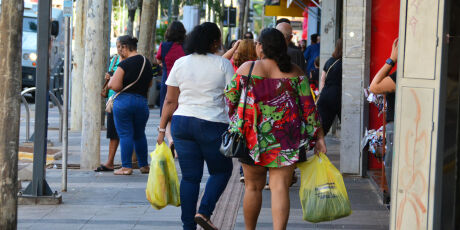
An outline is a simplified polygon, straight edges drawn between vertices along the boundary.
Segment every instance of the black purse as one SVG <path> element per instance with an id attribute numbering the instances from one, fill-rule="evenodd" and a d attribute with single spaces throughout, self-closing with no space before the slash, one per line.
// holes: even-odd
<path id="1" fill-rule="evenodd" d="M 244 125 L 245 121 L 245 110 L 247 102 L 247 98 L 248 90 L 250 82 L 252 76 L 252 72 L 255 62 L 252 62 L 248 76 L 248 82 L 246 86 L 246 92 L 244 100 L 243 113 L 242 119 L 243 119 L 242 125 L 243 133 L 241 134 L 237 132 L 230 132 L 230 130 L 225 131 L 222 136 L 222 142 L 219 150 L 225 157 L 232 158 L 241 158 L 245 157 L 249 155 L 249 150 L 246 144 Z"/>

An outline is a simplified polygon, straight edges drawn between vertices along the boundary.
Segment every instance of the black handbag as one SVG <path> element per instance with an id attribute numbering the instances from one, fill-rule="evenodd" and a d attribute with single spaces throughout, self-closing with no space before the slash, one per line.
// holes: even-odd
<path id="1" fill-rule="evenodd" d="M 242 120 L 243 120 L 242 125 L 243 133 L 241 134 L 238 132 L 230 132 L 230 130 L 225 131 L 222 136 L 222 142 L 219 150 L 225 157 L 232 158 L 241 158 L 245 157 L 249 155 L 249 150 L 246 144 L 244 125 L 245 121 L 245 113 L 247 101 L 247 97 L 249 85 L 251 81 L 252 73 L 255 62 L 252 62 L 248 76 L 248 82 L 246 86 L 246 93 L 244 98 L 244 102 Z"/>

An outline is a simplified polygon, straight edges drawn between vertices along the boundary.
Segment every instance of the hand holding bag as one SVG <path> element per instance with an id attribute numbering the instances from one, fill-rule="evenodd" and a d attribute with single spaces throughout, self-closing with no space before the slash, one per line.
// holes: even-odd
<path id="1" fill-rule="evenodd" d="M 246 143 L 244 127 L 245 119 L 245 113 L 247 101 L 247 97 L 250 81 L 251 83 L 252 72 L 255 62 L 252 62 L 248 76 L 248 82 L 245 89 L 245 93 L 243 110 L 242 121 L 242 126 L 243 133 L 241 134 L 237 132 L 231 132 L 228 129 L 222 136 L 222 141 L 219 151 L 225 156 L 229 158 L 241 158 L 246 156 L 249 154 L 249 150 L 247 147 Z"/>
<path id="2" fill-rule="evenodd" d="M 101 91 L 101 95 L 103 98 L 107 98 L 109 93 L 108 83 L 110 80 L 111 79 L 106 79 Z M 113 70 L 115 65 L 118 61 L 119 59 L 119 55 L 116 55 L 115 59 L 112 65 L 111 65 L 109 69 L 109 74 L 111 71 L 113 75 Z"/>
<path id="3" fill-rule="evenodd" d="M 124 88 L 121 91 L 109 98 L 106 104 L 106 108 L 105 111 L 109 113 L 112 113 L 114 100 L 115 100 L 118 95 L 126 90 L 135 84 L 140 78 L 142 74 L 146 63 L 146 59 L 144 55 L 143 58 L 143 64 L 140 72 L 138 77 L 135 81 Z"/>

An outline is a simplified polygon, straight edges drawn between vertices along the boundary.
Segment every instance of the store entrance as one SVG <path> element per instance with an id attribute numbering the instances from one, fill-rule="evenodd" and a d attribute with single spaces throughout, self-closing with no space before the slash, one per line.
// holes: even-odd
<path id="1" fill-rule="evenodd" d="M 447 54 L 444 56 L 447 60 L 446 70 L 442 77 L 446 79 L 444 81 L 446 91 L 444 99 L 446 111 L 445 112 L 444 145 L 442 153 L 443 157 L 442 182 L 442 191 L 441 224 L 441 229 L 460 229 L 460 57 L 460 1 L 454 0 L 446 1 L 448 11 L 446 23 L 448 23 L 448 35 L 445 37 L 447 46 L 445 50 Z"/>

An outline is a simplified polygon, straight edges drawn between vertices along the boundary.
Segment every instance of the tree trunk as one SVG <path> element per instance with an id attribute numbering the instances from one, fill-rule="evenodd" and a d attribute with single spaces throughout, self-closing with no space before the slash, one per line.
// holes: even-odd
<path id="1" fill-rule="evenodd" d="M 127 31 L 127 35 L 129 35 L 133 36 L 134 24 L 134 20 L 136 11 L 138 7 L 138 0 L 128 0 L 126 2 L 128 9 L 128 16 Z"/>
<path id="2" fill-rule="evenodd" d="M 240 0 L 239 3 L 239 9 L 238 30 L 238 38 L 242 39 L 245 32 L 244 29 L 244 22 L 245 10 L 246 2 L 249 0 Z"/>
<path id="3" fill-rule="evenodd" d="M 143 13 L 141 14 L 141 18 L 140 31 L 139 38 L 138 51 L 145 56 L 152 62 L 154 62 L 155 41 L 156 23 L 157 18 L 158 14 L 158 0 L 143 0 Z"/>
<path id="4" fill-rule="evenodd" d="M 245 34 L 248 30 L 248 24 L 249 12 L 250 0 L 246 0 L 245 10 L 244 14 L 244 18 L 243 23 L 244 21 L 243 28 L 243 32 L 242 36 L 244 36 L 244 32 Z"/>
<path id="5" fill-rule="evenodd" d="M 75 23 L 75 36 L 73 54 L 73 60 L 74 58 L 72 75 L 71 94 L 71 130 L 77 131 L 82 129 L 82 98 L 83 76 L 85 57 L 85 33 L 86 17 L 87 7 L 86 0 L 77 0 L 76 8 Z"/>
<path id="6" fill-rule="evenodd" d="M 100 100 L 96 100 L 100 97 L 100 91 L 102 86 L 101 79 L 104 75 L 105 71 L 104 48 L 105 43 L 104 38 L 104 0 L 88 0 L 87 13 L 85 56 L 84 72 L 83 77 L 83 110 L 81 146 L 81 157 L 80 161 L 82 169 L 93 169 L 100 165 L 100 136 L 101 118 L 100 120 L 101 109 Z"/>
<path id="7" fill-rule="evenodd" d="M 104 39 L 103 54 L 104 68 L 103 66 L 104 72 L 108 70 L 110 54 L 110 41 L 111 15 L 111 11 L 109 8 L 109 1 L 105 1 L 104 4 L 104 29 L 103 33 Z M 101 128 L 104 127 L 105 121 L 105 109 L 106 99 L 101 97 L 100 96 L 101 100 Z M 101 76 L 100 82 L 101 80 L 101 84 L 105 84 L 105 78 Z"/>
<path id="8" fill-rule="evenodd" d="M 19 136 L 20 106 L 20 97 L 22 76 L 21 69 L 22 30 L 23 0 L 10 0 L 1 2 L 0 27 L 0 54 L 0 67 L 0 80 L 1 84 L 0 91 L 0 129 L 0 207 L 0 229 L 17 229 L 17 194 L 18 186 L 17 175 Z"/>

